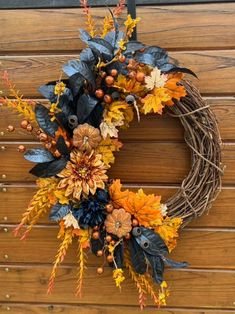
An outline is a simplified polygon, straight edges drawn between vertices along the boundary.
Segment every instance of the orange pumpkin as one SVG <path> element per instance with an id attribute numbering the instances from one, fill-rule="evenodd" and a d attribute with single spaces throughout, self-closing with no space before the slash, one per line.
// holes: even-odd
<path id="1" fill-rule="evenodd" d="M 90 152 L 93 149 L 97 147 L 102 138 L 101 137 L 99 129 L 96 128 L 86 123 L 81 125 L 80 125 L 74 129 L 73 134 L 73 144 L 74 146 L 79 148 L 79 150 L 84 151 Z"/>

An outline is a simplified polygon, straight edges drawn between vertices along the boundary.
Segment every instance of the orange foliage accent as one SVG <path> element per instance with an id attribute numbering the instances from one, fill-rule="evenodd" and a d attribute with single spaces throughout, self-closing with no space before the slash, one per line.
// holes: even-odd
<path id="1" fill-rule="evenodd" d="M 173 73 L 168 75 L 168 79 L 165 85 L 164 86 L 167 90 L 168 95 L 171 97 L 171 100 L 167 101 L 166 105 L 167 104 L 169 106 L 174 105 L 173 98 L 177 100 L 180 100 L 181 97 L 185 97 L 187 93 L 186 92 L 185 87 L 181 85 L 179 85 L 180 80 L 184 77 L 183 73 Z"/>
<path id="2" fill-rule="evenodd" d="M 123 207 L 126 211 L 133 215 L 138 220 L 140 225 L 147 227 L 161 224 L 163 218 L 162 215 L 160 208 L 160 203 L 161 197 L 159 196 L 155 196 L 154 194 L 148 195 L 145 194 L 141 188 L 137 193 L 129 192 L 128 197 L 124 200 Z"/>
<path id="3" fill-rule="evenodd" d="M 87 19 L 86 23 L 87 27 L 87 29 L 89 33 L 92 36 L 90 37 L 94 37 L 96 34 L 95 25 L 94 21 L 90 12 L 90 7 L 88 5 L 88 1 L 86 0 L 80 0 L 80 3 L 83 8 L 83 12 L 85 15 Z"/>
<path id="4" fill-rule="evenodd" d="M 109 192 L 112 203 L 114 207 L 115 208 L 119 208 L 123 207 L 123 205 L 130 192 L 128 191 L 130 190 L 121 191 L 122 185 L 120 181 L 121 180 L 115 180 L 111 185 L 109 188 Z"/>
<path id="5" fill-rule="evenodd" d="M 58 252 L 56 256 L 51 274 L 49 281 L 47 293 L 49 294 L 52 292 L 54 284 L 54 279 L 55 281 L 57 267 L 62 263 L 67 252 L 69 245 L 71 245 L 73 237 L 73 229 L 69 228 L 71 229 L 66 229 L 65 234 L 64 232 L 64 237 L 59 247 Z"/>

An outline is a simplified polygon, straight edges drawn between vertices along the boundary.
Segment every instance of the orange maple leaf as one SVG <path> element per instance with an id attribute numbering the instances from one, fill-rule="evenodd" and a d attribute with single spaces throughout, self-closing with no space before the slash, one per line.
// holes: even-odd
<path id="1" fill-rule="evenodd" d="M 112 203 L 114 207 L 115 208 L 119 208 L 123 207 L 123 205 L 129 194 L 130 193 L 129 190 L 121 191 L 122 185 L 120 181 L 121 180 L 115 180 L 109 188 L 109 192 Z"/>
<path id="2" fill-rule="evenodd" d="M 158 225 L 162 223 L 162 219 L 163 219 L 160 207 L 160 203 L 161 197 L 159 196 L 155 196 L 154 194 L 146 195 L 141 188 L 137 193 L 131 192 L 129 192 L 128 196 L 129 197 L 124 200 L 123 206 L 125 210 L 131 214 L 138 220 L 139 224 L 146 227 Z"/>
<path id="3" fill-rule="evenodd" d="M 164 86 L 165 89 L 166 87 L 168 95 L 172 98 L 166 103 L 169 106 L 174 105 L 173 98 L 179 100 L 180 100 L 181 97 L 185 97 L 187 93 L 186 92 L 185 87 L 181 85 L 179 85 L 180 80 L 183 78 L 183 73 L 173 73 L 168 75 L 168 79 L 165 85 Z"/>

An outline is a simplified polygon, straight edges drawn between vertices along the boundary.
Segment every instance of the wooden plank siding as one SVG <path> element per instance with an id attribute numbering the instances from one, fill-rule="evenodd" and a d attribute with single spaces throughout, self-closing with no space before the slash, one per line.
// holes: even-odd
<path id="1" fill-rule="evenodd" d="M 142 18 L 138 30 L 138 39 L 149 45 L 158 45 L 169 50 L 170 57 L 177 63 L 190 68 L 198 74 L 199 80 L 192 79 L 215 114 L 218 121 L 223 143 L 223 162 L 226 166 L 221 193 L 208 214 L 192 222 L 181 232 L 177 248 L 172 253 L 172 259 L 189 261 L 190 265 L 187 270 L 166 270 L 166 278 L 170 286 L 171 294 L 167 307 L 157 312 L 161 314 L 222 314 L 235 312 L 235 157 L 235 3 L 228 1 L 221 3 L 192 3 L 205 1 L 185 1 L 171 0 L 161 6 L 162 0 L 137 0 L 137 14 Z M 58 228 L 45 217 L 41 219 L 26 241 L 22 242 L 12 236 L 12 232 L 35 191 L 35 178 L 27 173 L 32 164 L 23 160 L 23 155 L 16 150 L 21 143 L 28 148 L 39 144 L 33 136 L 19 128 L 20 118 L 14 113 L 0 106 L 0 288 L 0 313 L 33 314 L 59 313 L 74 314 L 78 312 L 82 314 L 131 314 L 138 313 L 138 296 L 133 283 L 128 278 L 120 293 L 116 289 L 111 277 L 111 270 L 107 268 L 102 276 L 96 276 L 96 268 L 102 260 L 89 254 L 89 262 L 84 285 L 83 298 L 79 299 L 74 296 L 76 281 L 76 244 L 73 244 L 65 260 L 64 266 L 60 267 L 53 295 L 46 295 L 47 283 L 58 244 L 56 237 Z M 79 38 L 78 29 L 84 25 L 81 9 L 71 8 L 79 3 L 72 0 L 65 1 L 36 0 L 4 1 L 0 0 L 0 29 L 2 30 L 0 38 L 0 72 L 7 69 L 11 78 L 25 96 L 44 103 L 36 89 L 47 81 L 58 79 L 61 71 L 61 65 L 69 59 L 77 57 L 83 45 Z M 127 188 L 134 190 L 144 188 L 146 192 L 161 195 L 164 202 L 178 189 L 181 182 L 190 169 L 190 153 L 183 140 L 184 130 L 178 119 L 173 118 L 168 115 L 160 116 L 149 115 L 142 118 L 141 122 L 134 121 L 129 129 L 120 132 L 120 138 L 124 145 L 120 152 L 116 153 L 116 161 L 109 173 L 110 177 L 121 178 Z M 99 6 L 104 5 L 104 0 L 92 1 L 97 7 L 92 10 L 99 24 L 108 9 Z M 10 123 L 17 129 L 12 134 L 5 130 Z M 152 305 L 144 311 L 148 314 L 156 313 L 156 309 Z M 114 0 L 107 0 L 108 4 L 113 4 Z M 0 90 L 4 89 L 0 81 Z"/>

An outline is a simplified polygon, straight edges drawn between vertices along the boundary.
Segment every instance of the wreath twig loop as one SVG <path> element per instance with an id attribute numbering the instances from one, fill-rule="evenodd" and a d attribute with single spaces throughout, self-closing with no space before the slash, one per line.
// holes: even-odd
<path id="1" fill-rule="evenodd" d="M 175 216 L 183 218 L 185 225 L 193 219 L 200 216 L 211 207 L 218 194 L 221 189 L 221 180 L 224 170 L 221 160 L 221 139 L 217 124 L 216 118 L 209 105 L 206 105 L 199 92 L 193 84 L 184 80 L 183 84 L 187 92 L 187 96 L 178 101 L 175 101 L 175 105 L 167 108 L 167 113 L 171 116 L 179 119 L 184 129 L 184 139 L 191 152 L 191 169 L 187 176 L 183 181 L 179 190 L 166 202 L 169 216 L 175 217 Z"/>

